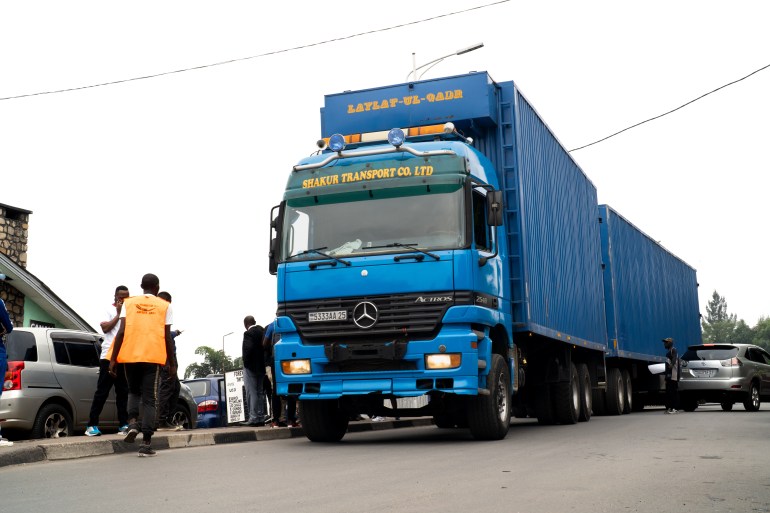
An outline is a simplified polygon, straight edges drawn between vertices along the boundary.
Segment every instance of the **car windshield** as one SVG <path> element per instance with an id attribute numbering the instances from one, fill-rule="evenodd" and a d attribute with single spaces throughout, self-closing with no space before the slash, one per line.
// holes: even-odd
<path id="1" fill-rule="evenodd" d="M 739 348 L 732 346 L 723 346 L 705 346 L 691 347 L 686 351 L 682 357 L 682 359 L 689 361 L 700 360 L 728 360 L 738 355 Z"/>
<path id="2" fill-rule="evenodd" d="M 378 253 L 409 252 L 408 246 L 422 250 L 455 249 L 465 246 L 465 229 L 464 190 L 461 183 L 371 190 L 364 196 L 344 194 L 318 196 L 317 202 L 309 202 L 305 199 L 287 201 L 283 237 L 282 260 L 324 259 L 331 257 L 346 257 Z"/>

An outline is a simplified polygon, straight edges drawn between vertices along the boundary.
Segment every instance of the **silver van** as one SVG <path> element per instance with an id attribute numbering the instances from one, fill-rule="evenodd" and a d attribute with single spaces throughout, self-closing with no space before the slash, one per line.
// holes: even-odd
<path id="1" fill-rule="evenodd" d="M 4 434 L 11 434 L 12 430 L 24 431 L 32 438 L 55 438 L 72 435 L 76 432 L 83 432 L 87 426 L 92 401 L 98 379 L 101 336 L 86 331 L 46 328 L 16 328 L 5 337 L 8 356 L 8 367 L 3 385 L 3 393 L 0 397 L 0 417 Z M 197 406 L 188 387 L 182 385 L 178 404 L 172 415 L 174 422 L 188 429 L 194 428 L 197 420 Z M 100 429 L 118 431 L 117 411 L 113 389 L 100 415 Z"/>

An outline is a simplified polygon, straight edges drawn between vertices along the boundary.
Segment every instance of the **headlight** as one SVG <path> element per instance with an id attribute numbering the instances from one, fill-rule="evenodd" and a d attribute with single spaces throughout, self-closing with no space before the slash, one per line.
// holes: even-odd
<path id="1" fill-rule="evenodd" d="M 281 367 L 284 374 L 292 375 L 297 374 L 310 374 L 311 370 L 310 359 L 302 359 L 300 360 L 290 360 L 281 362 Z"/>
<path id="2" fill-rule="evenodd" d="M 426 369 L 450 369 L 459 367 L 461 363 L 461 354 L 451 354 L 442 353 L 438 354 L 429 354 L 425 356 L 425 365 Z"/>

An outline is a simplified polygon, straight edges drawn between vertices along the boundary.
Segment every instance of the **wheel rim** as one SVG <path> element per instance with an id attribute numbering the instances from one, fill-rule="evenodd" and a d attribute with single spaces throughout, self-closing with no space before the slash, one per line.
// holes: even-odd
<path id="1" fill-rule="evenodd" d="M 508 399 L 506 391 L 506 386 L 504 373 L 500 372 L 497 379 L 496 394 L 496 401 L 499 418 L 501 422 L 505 422 L 507 418 L 508 403 Z"/>
<path id="2" fill-rule="evenodd" d="M 63 415 L 56 413 L 49 416 L 46 420 L 44 433 L 46 438 L 59 438 L 68 436 L 67 427 L 67 422 Z"/>
<path id="3" fill-rule="evenodd" d="M 183 427 L 189 422 L 187 416 L 182 412 L 176 411 L 170 419 L 170 424 Z"/>
<path id="4" fill-rule="evenodd" d="M 752 386 L 751 393 L 751 398 L 752 404 L 754 408 L 758 408 L 760 403 L 759 394 L 758 388 L 756 386 Z"/>

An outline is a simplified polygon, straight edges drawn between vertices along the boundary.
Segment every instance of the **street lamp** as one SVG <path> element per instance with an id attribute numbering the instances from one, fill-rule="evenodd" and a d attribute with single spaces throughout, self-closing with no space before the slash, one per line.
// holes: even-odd
<path id="1" fill-rule="evenodd" d="M 413 76 L 413 80 L 417 80 L 427 72 L 432 67 L 448 57 L 465 54 L 483 47 L 484 43 L 478 43 L 455 52 L 433 60 L 420 66 L 416 66 L 416 61 L 415 52 L 412 53 L 413 61 L 413 69 L 407 76 L 406 80 L 408 81 L 410 76 Z M 420 77 L 417 76 L 417 71 L 427 66 L 431 66 L 421 73 Z"/>
<path id="2" fill-rule="evenodd" d="M 226 371 L 225 366 L 226 361 L 225 344 L 225 337 L 233 334 L 235 332 L 230 332 L 222 336 L 222 340 L 223 358 L 223 375 Z"/>

